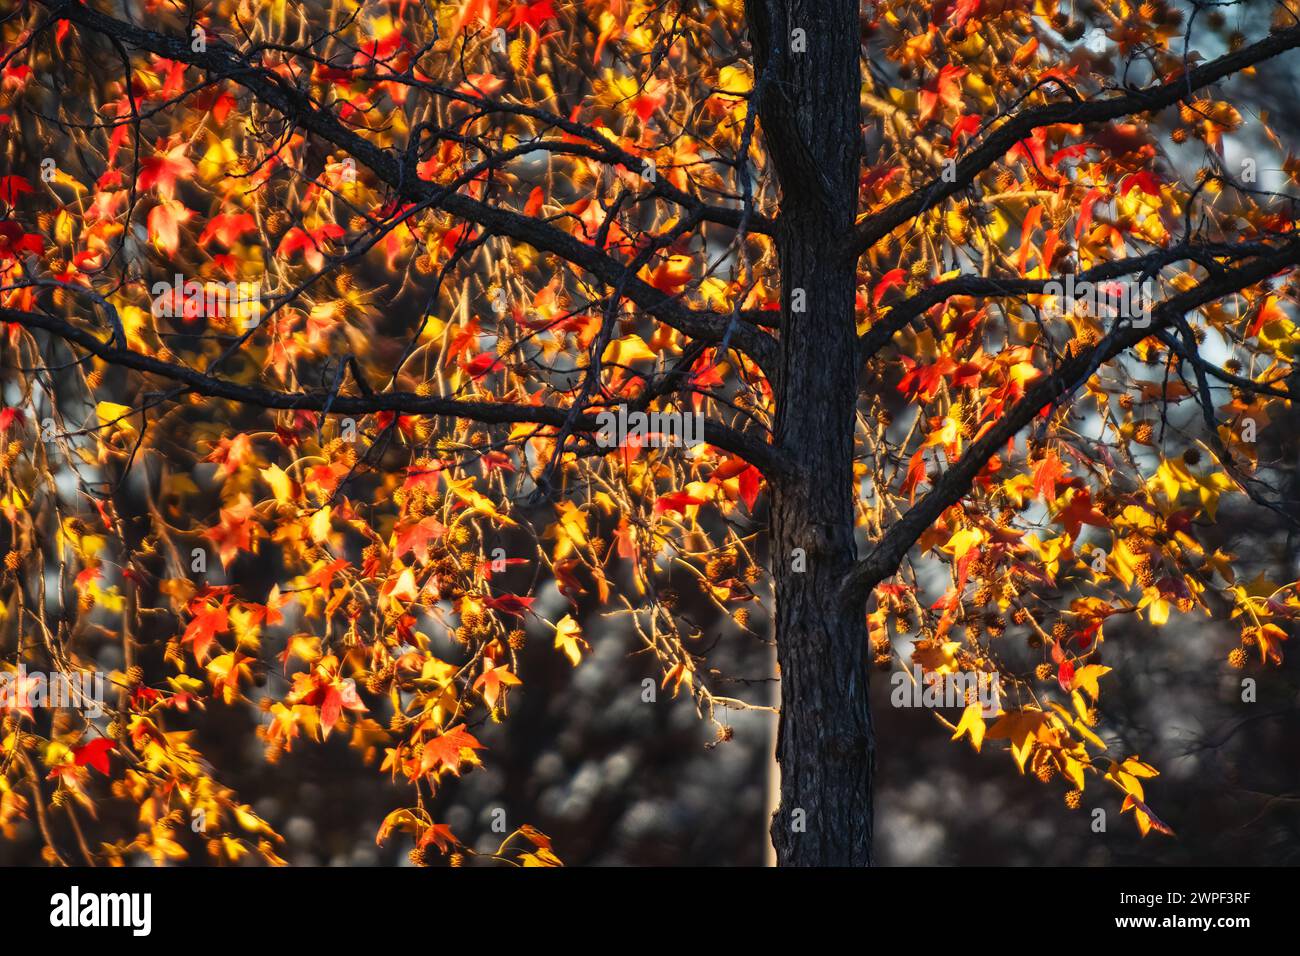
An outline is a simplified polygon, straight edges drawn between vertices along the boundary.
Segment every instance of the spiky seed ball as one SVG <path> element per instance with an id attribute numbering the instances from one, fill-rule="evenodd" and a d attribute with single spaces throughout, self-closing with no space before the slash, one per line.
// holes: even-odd
<path id="1" fill-rule="evenodd" d="M 1250 630 L 1244 631 L 1241 636 L 1241 642 L 1243 647 L 1254 647 L 1257 643 L 1256 635 L 1251 628 Z"/>
<path id="2" fill-rule="evenodd" d="M 521 629 L 516 629 L 509 632 L 507 639 L 508 646 L 513 650 L 518 651 L 524 647 L 526 642 L 526 632 Z"/>
<path id="3" fill-rule="evenodd" d="M 1120 408 L 1126 411 L 1130 411 L 1134 406 L 1134 400 L 1132 396 L 1127 394 L 1124 394 L 1119 397 L 1118 402 Z"/>
<path id="4" fill-rule="evenodd" d="M 1076 789 L 1067 792 L 1065 796 L 1065 803 L 1069 810 L 1077 810 L 1081 807 L 1082 791 Z"/>
<path id="5" fill-rule="evenodd" d="M 1053 639 L 1059 643 L 1065 641 L 1069 635 L 1069 629 L 1067 624 L 1063 621 L 1058 621 L 1053 624 L 1052 633 Z"/>
<path id="6" fill-rule="evenodd" d="M 1247 662 L 1247 657 L 1245 651 L 1239 647 L 1232 650 L 1228 656 L 1228 662 L 1230 666 L 1237 669 L 1241 669 L 1245 667 Z"/>
<path id="7" fill-rule="evenodd" d="M 285 231 L 289 226 L 291 222 L 290 216 L 282 210 L 277 210 L 269 215 L 265 221 L 267 231 L 271 234 L 278 234 Z"/>
<path id="8" fill-rule="evenodd" d="M 1100 720 L 1099 710 L 1095 707 L 1089 707 L 1084 716 L 1085 723 L 1090 727 L 1096 727 Z"/>
<path id="9" fill-rule="evenodd" d="M 730 742 L 734 737 L 734 729 L 730 726 L 723 726 L 718 729 L 717 738 L 719 742 Z"/>
<path id="10" fill-rule="evenodd" d="M 21 556 L 19 552 L 15 550 L 6 554 L 5 561 L 5 568 L 10 571 L 15 571 L 20 567 L 21 561 Z"/>
<path id="11" fill-rule="evenodd" d="M 127 670 L 126 674 L 127 682 L 132 689 L 141 685 L 144 679 L 144 671 L 142 667 L 138 665 L 133 665 Z"/>
<path id="12" fill-rule="evenodd" d="M 394 713 L 390 719 L 389 724 L 389 730 L 395 733 L 403 733 L 411 723 L 410 719 L 401 713 Z"/>
<path id="13" fill-rule="evenodd" d="M 1012 620 L 1016 625 L 1021 626 L 1027 623 L 1029 619 L 1028 612 L 1022 608 L 1016 608 L 1012 615 Z"/>
<path id="14" fill-rule="evenodd" d="M 423 867 L 427 866 L 425 851 L 422 847 L 413 847 L 408 854 L 408 858 L 412 865 L 418 867 Z"/>
<path id="15" fill-rule="evenodd" d="M 1042 783 L 1050 783 L 1056 775 L 1056 769 L 1055 764 L 1049 761 L 1042 764 L 1035 770 L 1035 774 Z"/>
<path id="16" fill-rule="evenodd" d="M 745 583 L 752 585 L 758 582 L 762 577 L 762 569 L 755 565 L 751 564 L 746 567 L 742 576 Z"/>
<path id="17" fill-rule="evenodd" d="M 987 584 L 983 584 L 974 592 L 973 599 L 975 604 L 981 607 L 989 603 L 992 598 L 992 587 Z"/>
<path id="18" fill-rule="evenodd" d="M 430 275 L 435 271 L 436 265 L 434 259 L 426 253 L 419 256 L 415 261 L 415 268 L 418 273 L 422 275 Z"/>
<path id="19" fill-rule="evenodd" d="M 1139 443 L 1148 446 L 1154 444 L 1155 434 L 1154 429 L 1151 423 L 1145 421 L 1138 424 L 1134 431 L 1134 440 Z"/>
<path id="20" fill-rule="evenodd" d="M 1051 678 L 1053 671 L 1052 664 L 1045 662 L 1041 662 L 1035 669 L 1035 675 L 1038 680 L 1042 681 L 1046 681 Z"/>
<path id="21" fill-rule="evenodd" d="M 733 614 L 733 619 L 739 628 L 748 629 L 750 618 L 750 612 L 748 608 L 739 608 Z"/>
<path id="22" fill-rule="evenodd" d="M 62 807 L 67 803 L 68 797 L 68 791 L 62 788 L 55 790 L 52 801 L 54 807 Z"/>
<path id="23" fill-rule="evenodd" d="M 1142 555 L 1134 565 L 1134 574 L 1140 585 L 1144 588 L 1150 587 L 1154 585 L 1156 579 L 1151 559 L 1149 555 Z"/>
<path id="24" fill-rule="evenodd" d="M 985 619 L 985 626 L 992 637 L 999 637 L 1004 634 L 1007 626 L 1005 618 L 999 615 L 988 615 Z"/>

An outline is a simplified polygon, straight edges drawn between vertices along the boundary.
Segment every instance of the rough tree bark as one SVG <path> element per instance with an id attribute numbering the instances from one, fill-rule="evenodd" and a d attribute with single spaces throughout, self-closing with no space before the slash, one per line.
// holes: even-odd
<path id="1" fill-rule="evenodd" d="M 845 607 L 840 588 L 855 559 L 852 465 L 857 370 L 855 334 L 855 263 L 851 252 L 861 145 L 858 6 L 849 0 L 749 0 L 748 13 L 755 57 L 756 93 L 762 129 L 780 181 L 782 197 L 777 244 L 782 282 L 782 324 L 776 379 L 775 445 L 789 452 L 797 472 L 771 481 L 771 522 L 781 700 L 777 755 L 781 776 L 780 804 L 772 820 L 771 833 L 779 865 L 868 865 L 871 860 L 871 781 L 874 745 L 868 701 L 865 618 L 860 607 Z"/>

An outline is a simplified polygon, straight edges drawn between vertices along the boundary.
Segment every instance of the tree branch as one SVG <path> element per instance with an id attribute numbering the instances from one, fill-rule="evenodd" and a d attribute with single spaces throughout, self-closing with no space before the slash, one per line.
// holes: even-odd
<path id="1" fill-rule="evenodd" d="M 149 31 L 84 6 L 61 7 L 55 0 L 38 0 L 75 24 L 135 48 L 228 77 L 299 127 L 345 151 L 397 192 L 396 199 L 411 198 L 422 200 L 495 233 L 551 253 L 585 270 L 610 288 L 622 284 L 627 298 L 647 313 L 684 334 L 706 342 L 719 342 L 726 333 L 728 317 L 720 313 L 698 313 L 641 279 L 609 255 L 546 222 L 477 200 L 407 175 L 400 157 L 393 151 L 372 144 L 348 127 L 334 114 L 316 105 L 307 94 L 274 72 L 246 61 L 239 51 L 223 43 L 209 43 L 205 51 L 195 52 L 187 39 Z M 757 326 L 743 325 L 735 329 L 731 342 L 754 360 L 769 377 L 775 364 L 775 342 Z"/>
<path id="2" fill-rule="evenodd" d="M 1182 101 L 1201 88 L 1300 45 L 1300 25 L 1275 32 L 1257 42 L 1202 64 L 1163 83 L 1107 99 L 1058 102 L 1028 109 L 1011 117 L 956 163 L 955 175 L 950 182 L 940 176 L 868 217 L 858 227 L 853 250 L 856 259 L 893 230 L 916 217 L 942 200 L 958 193 L 971 184 L 975 178 L 1035 129 L 1056 124 L 1074 124 L 1105 121 L 1139 113 L 1155 111 Z"/>
<path id="3" fill-rule="evenodd" d="M 874 357 L 897 333 L 931 308 L 954 296 L 1011 297 L 1042 293 L 1045 287 L 1054 282 L 1064 285 L 1064 278 L 1027 279 L 1012 277 L 989 277 L 974 275 L 963 275 L 934 285 L 892 305 L 888 314 L 859 338 L 859 349 L 864 361 Z M 1196 262 L 1211 269 L 1217 268 L 1217 259 L 1240 258 L 1268 253 L 1276 247 L 1260 242 L 1234 244 L 1182 242 L 1144 255 L 1101 263 L 1075 276 L 1075 283 L 1087 282 L 1094 283 L 1135 274 L 1153 274 L 1156 269 L 1184 259 Z"/>
<path id="4" fill-rule="evenodd" d="M 14 323 L 30 329 L 41 329 L 82 348 L 109 364 L 158 376 L 178 383 L 194 393 L 267 409 L 314 411 L 334 415 L 369 415 L 381 412 L 463 418 L 489 424 L 534 424 L 562 428 L 570 414 L 566 409 L 547 406 L 465 400 L 403 392 L 373 392 L 360 396 L 339 395 L 336 388 L 319 392 L 286 392 L 237 383 L 105 342 L 88 332 L 52 315 L 0 307 L 0 322 Z M 794 470 L 779 450 L 745 432 L 711 420 L 704 421 L 703 441 L 743 458 L 769 476 L 787 474 Z M 573 418 L 577 429 L 595 433 L 602 427 L 595 414 L 582 413 Z"/>
<path id="5" fill-rule="evenodd" d="M 858 562 L 846 577 L 840 594 L 849 608 L 857 608 L 875 586 L 894 573 L 915 541 L 949 508 L 967 494 L 973 482 L 994 454 L 1044 410 L 1073 394 L 1105 362 L 1148 337 L 1155 335 L 1191 310 L 1244 289 L 1300 262 L 1300 240 L 1293 240 L 1285 245 L 1166 300 L 1152 311 L 1150 324 L 1140 328 L 1119 324 L 1096 346 L 1065 360 L 1055 372 L 1039 380 L 1015 406 L 968 449 L 966 453 L 940 477 L 930 492 L 914 505 L 882 535 L 869 555 Z"/>

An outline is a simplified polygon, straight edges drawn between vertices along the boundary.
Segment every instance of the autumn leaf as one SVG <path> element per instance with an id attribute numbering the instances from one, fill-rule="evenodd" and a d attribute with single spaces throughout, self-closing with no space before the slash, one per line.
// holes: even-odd
<path id="1" fill-rule="evenodd" d="M 460 724 L 425 742 L 423 758 L 420 767 L 421 773 L 437 773 L 448 771 L 459 777 L 461 764 L 465 762 L 477 765 L 479 761 L 474 751 L 483 749 L 483 745 Z"/>
<path id="2" fill-rule="evenodd" d="M 580 625 L 569 615 L 565 615 L 555 626 L 555 648 L 563 651 L 570 661 L 572 665 L 576 667 L 580 661 L 582 649 L 590 647 L 582 636 Z"/>
<path id="3" fill-rule="evenodd" d="M 518 686 L 522 682 L 507 668 L 497 666 L 490 661 L 485 661 L 483 671 L 474 683 L 474 689 L 481 692 L 489 708 L 495 708 L 500 695 L 502 686 Z"/>
<path id="4" fill-rule="evenodd" d="M 72 748 L 76 765 L 81 766 L 90 766 L 106 776 L 110 773 L 108 755 L 116 746 L 116 742 L 109 738 L 97 738 L 86 744 Z"/>
<path id="5" fill-rule="evenodd" d="M 978 702 L 973 702 L 965 707 L 961 718 L 951 739 L 956 740 L 968 735 L 972 745 L 976 751 L 980 751 L 986 732 L 985 719 L 983 713 L 983 705 Z"/>

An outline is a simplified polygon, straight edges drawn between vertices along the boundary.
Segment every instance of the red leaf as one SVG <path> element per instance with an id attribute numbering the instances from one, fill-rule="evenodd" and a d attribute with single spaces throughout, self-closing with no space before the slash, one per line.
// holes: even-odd
<path id="1" fill-rule="evenodd" d="M 203 663 L 217 635 L 228 629 L 228 615 L 225 603 L 205 609 L 196 614 L 187 627 L 182 638 L 182 643 L 191 643 L 196 662 Z"/>
<path id="2" fill-rule="evenodd" d="M 697 498 L 684 491 L 677 491 L 659 497 L 655 503 L 654 510 L 656 514 L 666 511 L 673 511 L 683 515 L 686 508 L 692 505 L 705 504 L 704 499 Z"/>
<path id="3" fill-rule="evenodd" d="M 886 273 L 876 285 L 872 293 L 872 305 L 879 305 L 882 297 L 892 287 L 905 285 L 905 271 L 901 268 L 896 268 Z"/>
<path id="4" fill-rule="evenodd" d="M 486 598 L 484 604 L 488 607 L 506 614 L 518 617 L 522 617 L 530 611 L 535 598 L 525 598 L 510 594 L 497 598 Z"/>
<path id="5" fill-rule="evenodd" d="M 1160 180 L 1152 171 L 1146 170 L 1127 177 L 1120 189 L 1120 196 L 1126 196 L 1136 187 L 1147 195 L 1160 196 Z"/>
<path id="6" fill-rule="evenodd" d="M 456 726 L 425 743 L 421 767 L 421 773 L 446 769 L 458 776 L 463 750 L 483 749 L 483 745 L 478 742 L 476 738 L 461 726 Z"/>
<path id="7" fill-rule="evenodd" d="M 1035 494 L 1048 503 L 1055 501 L 1057 485 L 1066 472 L 1066 467 L 1057 456 L 1054 451 L 1050 451 L 1034 470 Z"/>
<path id="8" fill-rule="evenodd" d="M 99 738 L 87 744 L 72 749 L 76 764 L 80 766 L 90 766 L 107 776 L 110 771 L 108 754 L 115 746 L 115 742 L 108 738 Z"/>
<path id="9" fill-rule="evenodd" d="M 1068 693 L 1073 690 L 1073 686 L 1075 675 L 1075 667 L 1071 660 L 1066 660 L 1060 663 L 1058 671 L 1058 682 L 1063 691 Z"/>
<path id="10" fill-rule="evenodd" d="M 13 206 L 20 194 L 32 192 L 32 188 L 30 182 L 22 176 L 14 175 L 0 177 L 0 198 L 7 204 Z"/>
<path id="11" fill-rule="evenodd" d="M 544 200 L 544 193 L 541 187 L 535 187 L 531 192 L 524 209 L 524 215 L 531 217 L 535 217 L 541 210 Z"/>
<path id="12" fill-rule="evenodd" d="M 756 467 L 751 466 L 739 475 L 740 494 L 751 514 L 761 486 L 761 474 Z"/>
<path id="13" fill-rule="evenodd" d="M 246 213 L 241 214 L 224 214 L 211 218 L 199 237 L 199 244 L 205 245 L 214 237 L 228 248 L 232 248 L 241 235 L 257 230 L 253 215 Z"/>

